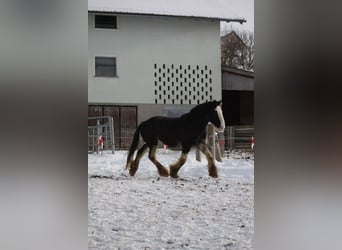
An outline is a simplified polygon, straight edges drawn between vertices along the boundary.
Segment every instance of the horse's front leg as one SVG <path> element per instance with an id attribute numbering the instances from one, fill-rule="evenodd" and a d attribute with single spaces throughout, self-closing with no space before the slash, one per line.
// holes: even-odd
<path id="1" fill-rule="evenodd" d="M 202 143 L 202 144 L 199 145 L 198 148 L 206 157 L 208 162 L 208 168 L 209 176 L 214 177 L 212 178 L 217 178 L 218 176 L 217 169 L 214 160 L 213 156 L 209 150 L 207 146 L 207 145 Z"/>
<path id="2" fill-rule="evenodd" d="M 172 164 L 171 166 L 170 164 L 170 176 L 174 178 L 178 178 L 178 173 L 179 169 L 183 166 L 186 161 L 188 156 L 188 152 L 182 152 L 181 156 L 176 163 Z"/>
<path id="3" fill-rule="evenodd" d="M 150 146 L 149 158 L 154 164 L 157 167 L 159 175 L 161 176 L 168 177 L 169 175 L 169 173 L 167 169 L 157 160 L 155 155 L 156 153 L 157 146 Z"/>
<path id="4" fill-rule="evenodd" d="M 142 158 L 146 151 L 148 147 L 147 144 L 144 144 L 138 151 L 136 157 L 134 161 L 130 163 L 129 168 L 129 172 L 131 176 L 134 176 L 136 172 L 137 171 L 139 166 L 140 160 Z"/>

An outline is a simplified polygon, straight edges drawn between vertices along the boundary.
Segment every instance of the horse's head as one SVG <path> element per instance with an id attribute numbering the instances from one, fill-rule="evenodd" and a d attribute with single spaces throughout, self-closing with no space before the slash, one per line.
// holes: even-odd
<path id="1" fill-rule="evenodd" d="M 213 100 L 215 101 L 210 102 L 210 107 L 209 111 L 208 116 L 209 121 L 220 131 L 223 131 L 225 127 L 225 122 L 221 106 L 222 101 L 217 101 Z"/>

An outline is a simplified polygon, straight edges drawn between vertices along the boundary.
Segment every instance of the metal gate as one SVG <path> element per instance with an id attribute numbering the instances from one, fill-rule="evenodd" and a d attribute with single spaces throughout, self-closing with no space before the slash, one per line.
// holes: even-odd
<path id="1" fill-rule="evenodd" d="M 106 105 L 88 105 L 88 117 L 99 116 L 109 116 L 113 117 L 114 121 L 113 125 L 114 127 L 114 135 L 115 145 L 116 149 L 128 149 L 132 141 L 133 136 L 137 125 L 137 106 L 128 106 Z M 87 126 L 96 124 L 89 124 L 89 120 Z"/>
<path id="2" fill-rule="evenodd" d="M 252 126 L 227 126 L 225 130 L 225 136 L 224 134 L 225 140 L 225 150 L 238 149 L 251 150 L 251 142 L 252 138 L 254 135 L 254 127 Z"/>
<path id="3" fill-rule="evenodd" d="M 96 117 L 88 117 L 88 124 L 93 124 L 95 123 L 97 125 L 88 125 L 88 153 L 91 152 L 95 152 L 99 153 L 99 145 L 98 141 L 100 136 L 104 137 L 103 148 L 104 150 L 108 150 L 111 149 L 113 154 L 114 154 L 115 150 L 114 131 L 113 122 L 113 118 L 110 116 L 100 116 Z"/>

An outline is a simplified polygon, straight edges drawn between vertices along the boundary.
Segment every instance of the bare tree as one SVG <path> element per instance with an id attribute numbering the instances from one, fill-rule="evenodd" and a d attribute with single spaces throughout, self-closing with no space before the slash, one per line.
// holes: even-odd
<path id="1" fill-rule="evenodd" d="M 232 31 L 227 34 L 221 38 L 221 64 L 236 68 L 250 71 L 254 71 L 254 54 L 255 50 L 254 43 L 254 33 L 247 31 Z"/>
<path id="2" fill-rule="evenodd" d="M 243 69 L 250 71 L 254 71 L 254 58 L 255 50 L 254 37 L 254 33 L 245 31 L 239 34 L 242 40 L 246 46 L 245 47 L 240 58 L 240 64 L 241 64 Z"/>
<path id="3" fill-rule="evenodd" d="M 236 67 L 240 62 L 240 57 L 245 46 L 243 42 L 236 32 L 234 31 L 233 31 L 221 38 L 221 59 L 222 64 L 232 67 Z"/>

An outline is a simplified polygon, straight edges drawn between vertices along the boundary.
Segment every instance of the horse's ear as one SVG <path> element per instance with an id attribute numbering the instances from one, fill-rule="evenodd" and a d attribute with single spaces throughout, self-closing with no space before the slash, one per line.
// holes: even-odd
<path id="1" fill-rule="evenodd" d="M 215 105 L 218 106 L 222 104 L 222 100 L 218 101 L 215 100 Z"/>

